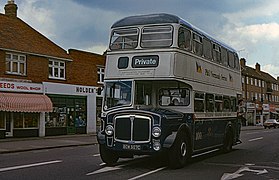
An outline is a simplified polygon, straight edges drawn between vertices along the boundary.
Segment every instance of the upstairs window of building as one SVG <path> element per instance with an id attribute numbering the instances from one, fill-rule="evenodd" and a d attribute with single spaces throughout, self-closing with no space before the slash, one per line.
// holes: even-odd
<path id="1" fill-rule="evenodd" d="M 105 69 L 104 67 L 98 67 L 97 73 L 98 77 L 98 82 L 96 83 L 103 84 L 104 83 Z"/>
<path id="2" fill-rule="evenodd" d="M 6 53 L 6 72 L 7 74 L 20 75 L 26 75 L 26 56 L 22 54 L 8 53 Z"/>
<path id="3" fill-rule="evenodd" d="M 56 79 L 66 80 L 65 79 L 65 69 L 66 71 L 65 63 L 64 61 L 54 60 L 49 60 L 49 78 Z"/>

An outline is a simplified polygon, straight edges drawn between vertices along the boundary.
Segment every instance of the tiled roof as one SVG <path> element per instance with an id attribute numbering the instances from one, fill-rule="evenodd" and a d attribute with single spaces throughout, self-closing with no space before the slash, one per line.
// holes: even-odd
<path id="1" fill-rule="evenodd" d="M 269 74 L 265 72 L 261 71 L 255 71 L 257 70 L 248 66 L 244 66 L 244 68 L 242 68 L 242 75 L 252 77 L 259 79 L 260 79 L 270 82 L 275 82 L 273 83 L 277 82 L 276 79 Z"/>
<path id="2" fill-rule="evenodd" d="M 12 18 L 0 13 L 0 49 L 6 49 L 28 53 L 36 54 L 40 55 L 66 59 L 70 59 L 70 57 L 65 50 L 60 47 L 47 38 L 27 24 L 19 18 Z"/>

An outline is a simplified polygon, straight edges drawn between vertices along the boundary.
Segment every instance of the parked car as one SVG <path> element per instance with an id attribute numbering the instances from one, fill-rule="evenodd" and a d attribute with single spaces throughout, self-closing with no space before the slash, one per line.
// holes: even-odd
<path id="1" fill-rule="evenodd" d="M 268 128 L 266 127 L 271 128 L 271 127 L 278 128 L 279 126 L 279 122 L 275 119 L 269 119 L 265 121 L 263 125 L 264 125 L 264 128 Z"/>

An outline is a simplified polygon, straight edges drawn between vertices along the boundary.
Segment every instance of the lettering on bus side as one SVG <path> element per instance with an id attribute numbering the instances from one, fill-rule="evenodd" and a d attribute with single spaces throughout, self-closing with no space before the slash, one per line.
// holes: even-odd
<path id="1" fill-rule="evenodd" d="M 151 55 L 149 56 L 134 56 L 132 59 L 132 67 L 134 68 L 138 68 L 153 67 L 157 67 L 159 64 L 159 56 L 155 55 Z"/>

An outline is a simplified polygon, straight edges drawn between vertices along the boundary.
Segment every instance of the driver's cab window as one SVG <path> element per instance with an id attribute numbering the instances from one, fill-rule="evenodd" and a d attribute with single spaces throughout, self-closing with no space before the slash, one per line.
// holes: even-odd
<path id="1" fill-rule="evenodd" d="M 159 104 L 162 106 L 188 106 L 190 103 L 190 93 L 189 89 L 185 88 L 175 88 L 171 89 L 162 89 L 159 91 L 160 97 L 160 99 Z"/>

